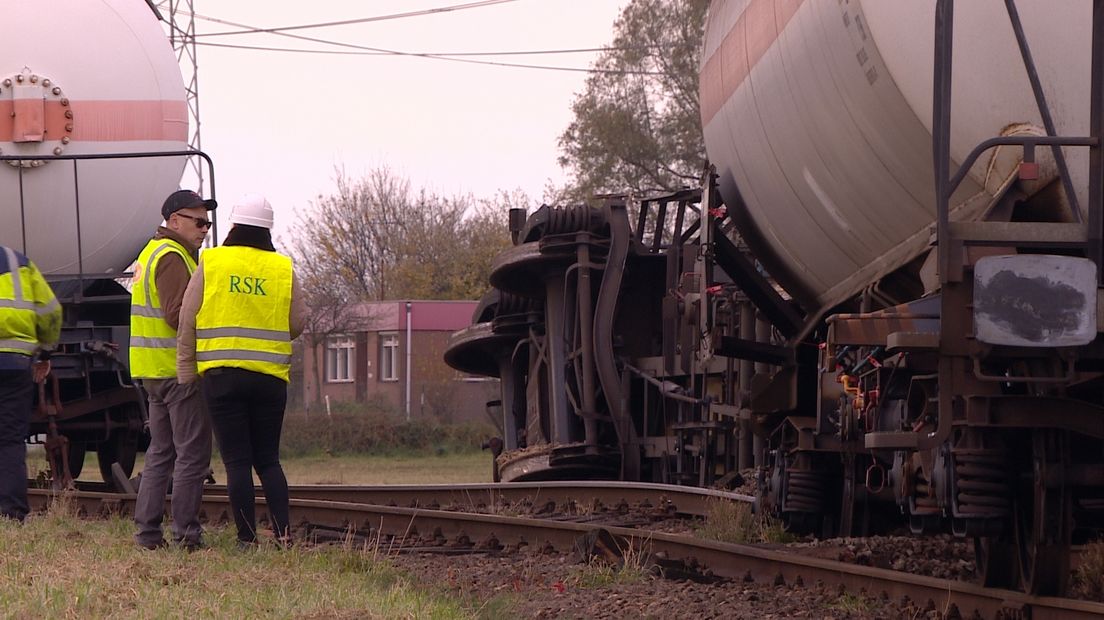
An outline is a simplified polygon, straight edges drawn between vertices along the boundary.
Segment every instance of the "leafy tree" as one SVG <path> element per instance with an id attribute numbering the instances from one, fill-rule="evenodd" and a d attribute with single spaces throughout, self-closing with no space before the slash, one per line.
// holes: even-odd
<path id="1" fill-rule="evenodd" d="M 397 250 L 402 258 L 390 273 L 397 297 L 419 299 L 478 299 L 488 288 L 488 277 L 493 259 L 510 245 L 507 214 L 510 207 L 531 209 L 529 198 L 519 191 L 501 192 L 492 199 L 477 200 L 467 197 L 447 199 L 422 195 L 412 216 L 408 218 L 404 235 Z"/>
<path id="2" fill-rule="evenodd" d="M 573 177 L 569 193 L 573 199 L 584 199 L 594 194 L 632 190 L 639 195 L 659 191 L 669 191 L 697 183 L 702 175 L 705 158 L 699 111 L 697 77 L 707 0 L 632 0 L 625 8 L 614 26 L 614 39 L 609 49 L 600 55 L 582 93 L 573 102 L 574 119 L 560 137 L 561 163 L 572 171 Z"/>

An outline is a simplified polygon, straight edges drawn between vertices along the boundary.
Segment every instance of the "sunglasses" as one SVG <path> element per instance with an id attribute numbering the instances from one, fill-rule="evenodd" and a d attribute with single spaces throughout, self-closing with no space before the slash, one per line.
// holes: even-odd
<path id="1" fill-rule="evenodd" d="M 208 219 L 192 216 L 177 212 L 175 215 L 193 220 L 197 228 L 210 228 L 212 225 L 212 221 L 206 220 Z"/>

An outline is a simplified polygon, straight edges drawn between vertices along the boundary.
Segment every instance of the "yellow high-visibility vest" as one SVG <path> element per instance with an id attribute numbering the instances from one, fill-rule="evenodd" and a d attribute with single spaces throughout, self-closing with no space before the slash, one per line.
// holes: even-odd
<path id="1" fill-rule="evenodd" d="M 129 355 L 131 377 L 136 378 L 163 379 L 176 377 L 176 344 L 177 332 L 165 319 L 156 283 L 156 270 L 161 259 L 170 254 L 177 254 L 183 259 L 190 275 L 196 268 L 196 262 L 181 244 L 169 238 L 151 239 L 138 257 L 133 281 L 130 326 L 131 333 Z"/>
<path id="2" fill-rule="evenodd" d="M 201 263 L 204 284 L 203 301 L 196 320 L 196 358 L 198 371 L 201 375 L 212 368 L 234 367 L 270 375 L 288 382 L 292 349 L 290 334 L 290 316 L 292 281 L 292 260 L 277 253 L 244 246 L 224 246 L 205 251 Z"/>
<path id="3" fill-rule="evenodd" d="M 32 356 L 41 345 L 51 345 L 59 339 L 62 316 L 61 308 L 50 287 L 38 269 L 29 259 L 7 247 L 0 246 L 0 315 L 0 352 Z"/>

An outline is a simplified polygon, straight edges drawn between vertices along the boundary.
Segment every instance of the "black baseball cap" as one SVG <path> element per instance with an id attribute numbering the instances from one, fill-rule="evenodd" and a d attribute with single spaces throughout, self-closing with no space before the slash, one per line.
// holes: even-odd
<path id="1" fill-rule="evenodd" d="M 204 199 L 198 194 L 191 190 L 178 190 L 169 195 L 163 204 L 161 211 L 162 216 L 166 221 L 174 213 L 182 209 L 194 207 L 203 207 L 208 210 L 213 210 L 217 208 L 217 203 L 215 199 Z"/>

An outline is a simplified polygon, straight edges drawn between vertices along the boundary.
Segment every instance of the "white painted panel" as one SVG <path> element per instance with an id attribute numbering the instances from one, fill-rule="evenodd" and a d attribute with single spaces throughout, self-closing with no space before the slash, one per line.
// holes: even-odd
<path id="1" fill-rule="evenodd" d="M 710 65 L 712 105 L 703 94 L 703 113 L 707 151 L 725 183 L 736 184 L 748 204 L 754 236 L 760 236 L 768 246 L 757 248 L 766 262 L 774 262 L 779 280 L 813 304 L 831 301 L 867 283 L 857 280 L 841 286 L 855 271 L 891 253 L 909 238 L 923 238 L 935 215 L 931 133 L 933 2 L 782 0 L 713 1 L 707 23 L 702 67 Z M 961 160 L 977 143 L 997 135 L 1012 122 L 1041 123 L 1001 0 L 973 0 L 956 3 L 953 159 Z M 1090 3 L 1021 0 L 1021 13 L 1060 134 L 1087 132 L 1088 60 Z M 724 54 L 740 58 L 728 36 L 734 27 L 756 22 L 767 32 L 771 24 L 761 20 L 765 10 L 774 11 L 777 22 L 792 14 L 775 41 L 758 58 L 745 39 L 743 53 L 754 65 L 742 81 L 738 70 L 717 63 Z M 981 192 L 989 157 L 983 157 L 952 199 L 952 208 Z M 1067 151 L 1075 182 L 1083 187 L 1087 172 L 1085 151 Z M 922 243 L 894 259 L 900 264 L 922 249 Z M 728 98 L 717 105 L 717 92 Z"/>
<path id="2" fill-rule="evenodd" d="M 185 150 L 187 129 L 184 87 L 177 62 L 161 26 L 147 4 L 140 0 L 52 0 L 48 2 L 0 0 L 0 80 L 19 74 L 26 68 L 61 88 L 69 101 L 94 103 L 72 121 L 80 129 L 99 127 L 98 136 L 113 132 L 126 139 L 100 140 L 74 140 L 63 148 L 66 154 Z M 160 221 L 160 204 L 178 186 L 184 166 L 181 157 L 154 160 L 85 161 L 78 164 L 83 268 L 86 274 L 124 270 Z M 0 162 L 0 243 L 24 250 L 45 272 L 76 273 L 79 264 L 72 161 L 57 161 L 38 168 L 22 169 L 22 201 L 19 169 Z M 101 103 L 150 102 L 145 127 L 175 127 L 172 139 L 144 139 L 126 123 L 139 123 L 128 118 L 120 124 L 118 115 L 98 116 Z M 58 142 L 19 144 L 0 142 L 0 150 L 6 155 L 50 154 Z M 0 91 L 0 99 L 11 94 Z"/>

